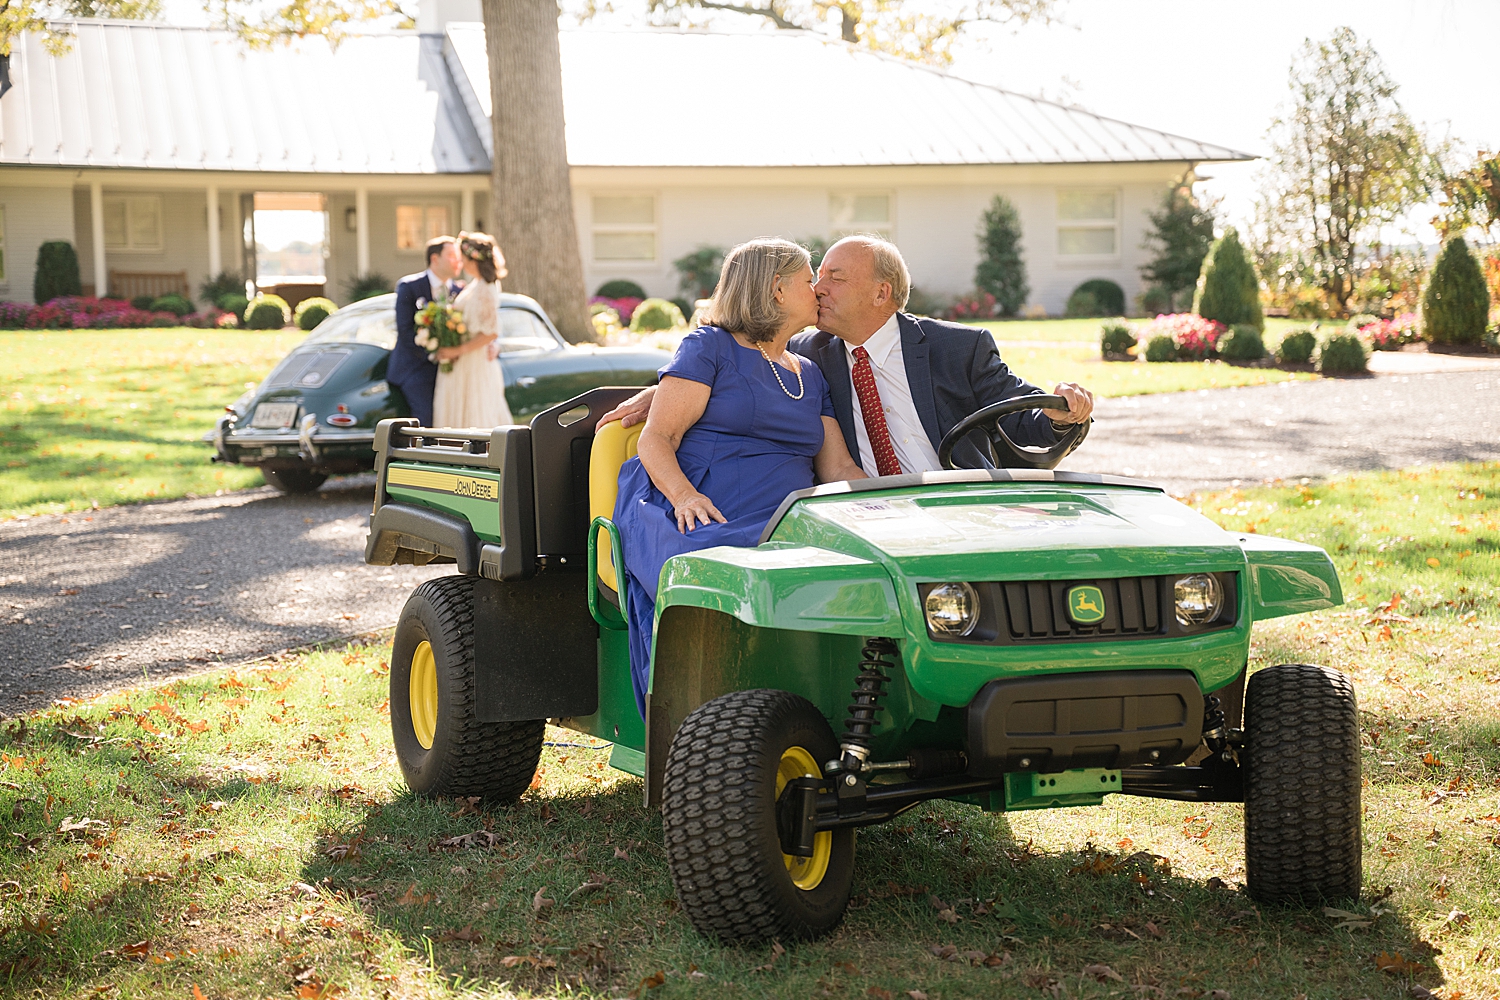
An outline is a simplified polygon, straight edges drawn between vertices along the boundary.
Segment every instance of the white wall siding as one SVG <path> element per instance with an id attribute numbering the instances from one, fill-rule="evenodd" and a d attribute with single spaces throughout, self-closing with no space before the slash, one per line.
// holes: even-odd
<path id="1" fill-rule="evenodd" d="M 0 206 L 4 207 L 5 277 L 0 283 L 0 299 L 21 302 L 31 302 L 38 249 L 42 243 L 52 240 L 74 241 L 74 217 L 71 189 L 59 186 L 31 186 L 8 183 L 0 184 Z"/>

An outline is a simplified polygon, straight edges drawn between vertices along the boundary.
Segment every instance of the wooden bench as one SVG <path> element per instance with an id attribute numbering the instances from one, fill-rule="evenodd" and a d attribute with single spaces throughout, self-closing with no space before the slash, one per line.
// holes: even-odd
<path id="1" fill-rule="evenodd" d="M 178 294 L 191 301 L 192 297 L 186 271 L 166 273 L 160 272 L 133 272 L 109 270 L 108 292 L 110 297 L 127 300 L 143 297 L 157 298 L 169 294 Z"/>

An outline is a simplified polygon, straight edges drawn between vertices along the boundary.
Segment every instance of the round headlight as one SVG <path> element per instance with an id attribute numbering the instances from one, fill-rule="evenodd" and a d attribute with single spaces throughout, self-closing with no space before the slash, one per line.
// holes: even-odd
<path id="1" fill-rule="evenodd" d="M 1223 592 L 1216 578 L 1207 574 L 1196 574 L 1180 578 L 1175 582 L 1174 591 L 1176 618 L 1181 625 L 1189 627 L 1204 624 L 1215 619 L 1222 609 Z"/>
<path id="2" fill-rule="evenodd" d="M 968 583 L 958 582 L 941 584 L 930 590 L 925 599 L 925 617 L 931 631 L 936 635 L 949 636 L 967 636 L 977 624 L 979 613 L 979 600 L 974 588 Z"/>

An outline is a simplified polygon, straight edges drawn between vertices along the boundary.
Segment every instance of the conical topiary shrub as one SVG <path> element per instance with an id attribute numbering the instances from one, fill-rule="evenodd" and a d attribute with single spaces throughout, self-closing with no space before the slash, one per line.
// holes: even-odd
<path id="1" fill-rule="evenodd" d="M 1193 312 L 1206 319 L 1215 320 L 1230 327 L 1239 324 L 1250 324 L 1258 330 L 1264 330 L 1264 320 L 1260 304 L 1258 280 L 1253 266 L 1247 257 L 1235 229 L 1231 227 L 1213 244 L 1204 260 L 1195 291 Z"/>
<path id="2" fill-rule="evenodd" d="M 81 284 L 78 258 L 72 244 L 66 241 L 49 241 L 42 243 L 39 247 L 33 286 L 34 300 L 39 305 L 59 297 L 81 295 Z"/>
<path id="3" fill-rule="evenodd" d="M 1480 266 L 1461 237 L 1455 237 L 1444 243 L 1422 296 L 1421 317 L 1424 338 L 1435 344 L 1476 345 L 1481 343 L 1485 332 L 1489 305 L 1489 295 Z"/>

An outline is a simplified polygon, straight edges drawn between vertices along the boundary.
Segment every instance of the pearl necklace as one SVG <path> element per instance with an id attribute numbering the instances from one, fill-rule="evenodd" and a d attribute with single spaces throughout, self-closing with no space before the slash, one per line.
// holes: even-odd
<path id="1" fill-rule="evenodd" d="M 796 373 L 799 385 L 799 391 L 795 396 L 790 393 L 781 377 L 777 366 L 762 347 L 757 344 L 757 348 L 769 364 L 775 378 L 785 395 L 794 400 L 801 400 L 806 392 L 800 367 L 796 368 Z"/>

